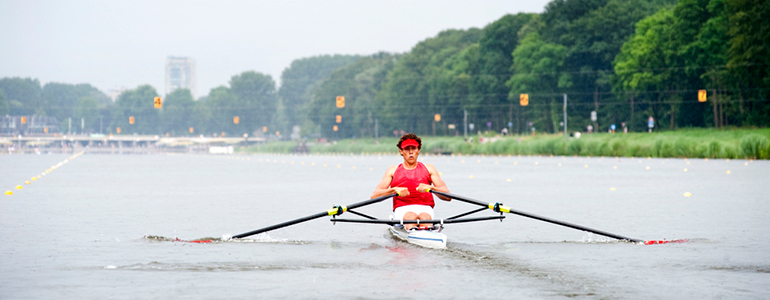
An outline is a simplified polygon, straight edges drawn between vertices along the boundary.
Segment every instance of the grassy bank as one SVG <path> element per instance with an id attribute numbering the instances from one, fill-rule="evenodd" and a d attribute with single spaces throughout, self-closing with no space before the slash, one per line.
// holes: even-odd
<path id="1" fill-rule="evenodd" d="M 611 133 L 583 134 L 580 139 L 571 138 L 565 142 L 562 135 L 515 136 L 509 137 L 485 137 L 489 142 L 479 142 L 479 137 L 475 135 L 473 143 L 466 142 L 460 137 L 423 137 L 423 153 L 487 154 L 504 154 L 521 155 L 540 154 L 596 156 L 717 158 L 745 158 L 766 159 L 770 158 L 770 129 L 685 129 L 656 133 Z M 307 143 L 310 153 L 393 153 L 397 151 L 395 146 L 398 140 L 394 138 L 382 138 L 377 145 L 373 139 L 347 139 L 328 144 Z M 243 152 L 280 153 L 292 153 L 299 142 L 295 141 L 279 141 L 238 149 Z"/>

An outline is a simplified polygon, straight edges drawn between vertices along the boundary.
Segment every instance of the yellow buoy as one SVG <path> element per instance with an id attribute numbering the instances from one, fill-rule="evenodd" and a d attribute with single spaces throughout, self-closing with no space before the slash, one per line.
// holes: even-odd
<path id="1" fill-rule="evenodd" d="M 538 165 L 539 165 L 539 162 L 536 162 L 533 164 Z"/>
<path id="2" fill-rule="evenodd" d="M 13 195 L 13 192 L 9 190 L 5 192 L 5 195 Z"/>
<path id="3" fill-rule="evenodd" d="M 311 166 L 315 166 L 315 163 L 313 162 L 311 162 Z"/>
<path id="4" fill-rule="evenodd" d="M 323 164 L 324 168 L 325 167 L 329 166 L 327 164 Z"/>
<path id="5" fill-rule="evenodd" d="M 647 165 L 646 170 L 650 170 L 650 167 L 648 166 Z"/>
<path id="6" fill-rule="evenodd" d="M 470 175 L 469 178 L 472 179 L 475 177 L 472 175 Z"/>
<path id="7" fill-rule="evenodd" d="M 613 166 L 613 169 L 617 169 L 617 166 Z"/>
<path id="8" fill-rule="evenodd" d="M 748 162 L 747 162 L 743 165 L 748 166 Z"/>
<path id="9" fill-rule="evenodd" d="M 20 185 L 17 185 L 15 188 L 18 190 L 22 189 L 24 188 Z"/>
<path id="10" fill-rule="evenodd" d="M 36 181 L 37 179 L 37 177 L 32 177 L 31 179 L 32 181 Z"/>
<path id="11" fill-rule="evenodd" d="M 560 163 L 557 165 L 560 167 L 563 165 Z"/>
<path id="12" fill-rule="evenodd" d="M 686 168 L 684 168 L 684 172 L 687 172 L 689 170 Z"/>
<path id="13" fill-rule="evenodd" d="M 588 165 L 586 164 L 585 163 L 584 168 L 588 168 Z"/>
<path id="14" fill-rule="evenodd" d="M 517 165 L 518 163 L 519 162 L 514 162 L 514 165 Z"/>
<path id="15" fill-rule="evenodd" d="M 25 182 L 26 185 L 30 185 L 32 183 L 29 181 L 25 181 Z"/>
<path id="16" fill-rule="evenodd" d="M 373 170 L 373 167 L 370 167 L 370 171 Z M 440 171 L 439 174 L 441 175 Z"/>
<path id="17" fill-rule="evenodd" d="M 684 197 L 690 197 L 693 195 L 689 192 L 685 192 L 684 195 Z"/>
<path id="18" fill-rule="evenodd" d="M 513 181 L 510 179 L 505 180 L 508 182 L 509 182 Z"/>
<path id="19" fill-rule="evenodd" d="M 731 171 L 728 170 L 727 172 L 726 170 L 726 174 L 731 174 Z"/>
<path id="20" fill-rule="evenodd" d="M 613 187 L 612 188 L 611 186 L 610 191 L 614 191 L 617 189 Z"/>
<path id="21" fill-rule="evenodd" d="M 352 169 L 356 169 L 356 166 L 352 166 Z"/>
<path id="22" fill-rule="evenodd" d="M 341 164 L 340 166 L 338 163 L 337 168 L 341 168 Z"/>

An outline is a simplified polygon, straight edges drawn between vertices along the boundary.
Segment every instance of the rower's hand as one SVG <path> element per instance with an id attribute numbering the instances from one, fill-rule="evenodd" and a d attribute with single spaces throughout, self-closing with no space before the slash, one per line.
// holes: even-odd
<path id="1" fill-rule="evenodd" d="M 404 196 L 408 196 L 409 194 L 408 188 L 400 187 L 393 187 L 393 191 L 398 194 L 398 195 L 403 197 Z"/>
<path id="2" fill-rule="evenodd" d="M 428 184 L 420 183 L 418 187 L 415 189 L 419 192 L 424 193 L 429 191 L 427 190 L 433 188 L 433 186 Z"/>

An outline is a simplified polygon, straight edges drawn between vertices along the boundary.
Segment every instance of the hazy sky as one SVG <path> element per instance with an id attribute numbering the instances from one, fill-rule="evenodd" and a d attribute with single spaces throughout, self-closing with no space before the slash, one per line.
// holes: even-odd
<path id="1" fill-rule="evenodd" d="M 231 76 L 250 70 L 270 74 L 278 84 L 281 73 L 294 59 L 324 54 L 371 54 L 379 51 L 406 52 L 417 43 L 445 29 L 480 28 L 508 13 L 541 12 L 549 0 L 515 1 L 174 1 L 26 1 L 0 0 L 0 77 L 33 77 L 42 82 L 89 83 L 106 92 L 120 87 L 133 88 L 142 84 L 151 84 L 161 94 L 165 93 L 165 60 L 168 55 L 193 57 L 197 62 L 197 85 L 196 98 L 207 94 L 211 88 L 227 84 Z"/>

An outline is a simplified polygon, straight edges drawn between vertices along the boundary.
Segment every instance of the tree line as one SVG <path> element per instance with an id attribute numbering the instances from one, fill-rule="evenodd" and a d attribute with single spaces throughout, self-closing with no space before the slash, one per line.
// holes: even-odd
<path id="1" fill-rule="evenodd" d="M 113 133 L 118 126 L 129 132 L 183 135 L 193 126 L 195 134 L 269 134 L 287 137 L 295 125 L 301 127 L 301 136 L 334 138 L 369 137 L 404 131 L 421 134 L 462 135 L 464 121 L 475 124 L 476 130 L 498 130 L 505 128 L 514 133 L 562 131 L 563 93 L 568 96 L 568 131 L 584 131 L 588 125 L 605 132 L 611 124 L 625 124 L 630 131 L 645 131 L 652 116 L 656 130 L 690 127 L 770 126 L 770 26 L 763 25 L 770 16 L 770 5 L 760 0 L 553 0 L 541 14 L 522 13 L 504 16 L 484 27 L 445 31 L 418 43 L 407 53 L 378 53 L 370 55 L 326 55 L 297 59 L 282 72 L 280 89 L 269 75 L 250 71 L 233 76 L 227 85 L 212 89 L 207 96 L 195 100 L 187 90 L 177 90 L 166 96 L 162 110 L 153 108 L 151 99 L 158 94 L 150 85 L 123 92 L 114 104 L 90 85 L 40 84 L 34 79 L 4 78 L 0 82 L 0 114 L 45 114 L 60 117 L 88 115 L 92 132 L 97 114 Z M 529 105 L 520 105 L 520 94 L 528 94 Z M 336 97 L 345 96 L 345 107 L 337 107 Z M 706 102 L 699 101 L 700 90 L 705 90 Z M 128 124 L 130 115 L 136 118 L 136 124 Z"/>

